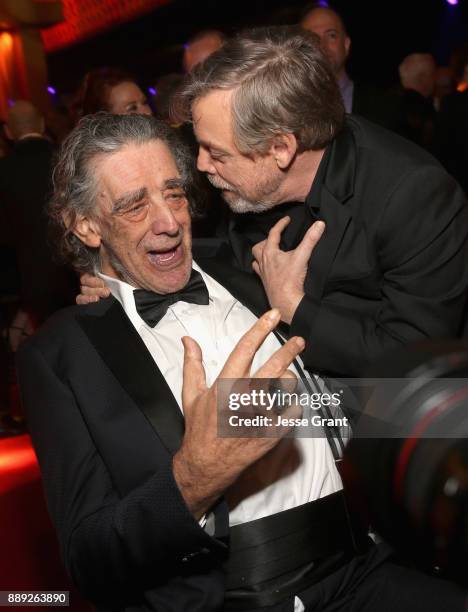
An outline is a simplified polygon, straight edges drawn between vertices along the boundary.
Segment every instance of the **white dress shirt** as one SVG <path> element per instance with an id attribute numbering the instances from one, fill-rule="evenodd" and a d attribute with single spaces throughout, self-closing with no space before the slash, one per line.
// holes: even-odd
<path id="1" fill-rule="evenodd" d="M 126 283 L 101 274 L 113 295 L 118 300 L 148 349 L 174 395 L 182 411 L 183 349 L 181 338 L 186 335 L 192 337 L 201 346 L 208 387 L 214 383 L 230 353 L 240 338 L 256 322 L 257 317 L 246 308 L 216 281 L 197 266 L 194 261 L 193 267 L 201 273 L 209 291 L 209 305 L 199 305 L 180 301 L 169 307 L 167 312 L 154 328 L 147 325 L 137 313 L 133 294 L 134 288 Z M 326 437 L 290 437 L 282 440 L 264 457 L 248 468 L 226 493 L 226 499 L 230 510 L 229 519 L 230 525 L 236 525 L 283 511 L 333 493 L 341 489 L 342 484 Z M 262 345 L 254 358 L 251 375 L 281 346 L 274 334 L 270 334 Z M 305 608 L 297 597 L 294 612 L 300 612 Z"/>

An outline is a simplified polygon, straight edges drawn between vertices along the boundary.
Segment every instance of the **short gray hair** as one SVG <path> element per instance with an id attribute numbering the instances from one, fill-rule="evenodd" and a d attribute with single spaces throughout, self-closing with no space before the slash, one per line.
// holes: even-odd
<path id="1" fill-rule="evenodd" d="M 328 61 L 321 51 L 318 36 L 304 31 L 298 26 L 280 26 L 259 28 L 247 31 L 226 42 L 223 47 L 208 58 L 189 75 L 174 105 L 174 116 L 180 120 L 190 120 L 192 103 L 214 90 L 235 90 L 232 99 L 232 115 L 234 139 L 240 151 L 246 153 L 254 151 L 265 152 L 274 136 L 283 133 L 291 133 L 296 136 L 300 151 L 322 149 L 333 140 L 341 128 L 344 120 L 344 107 L 336 79 Z"/>
<path id="2" fill-rule="evenodd" d="M 114 154 L 130 143 L 142 144 L 155 140 L 161 140 L 171 151 L 185 188 L 192 212 L 196 212 L 195 195 L 197 180 L 194 160 L 189 150 L 181 141 L 175 131 L 166 124 L 152 117 L 141 115 L 115 115 L 107 113 L 97 113 L 83 118 L 63 142 L 53 174 L 53 194 L 48 209 L 54 240 L 62 259 L 69 262 L 79 271 L 91 272 L 99 268 L 99 250 L 88 247 L 73 234 L 73 229 L 78 216 L 96 217 L 96 184 L 92 168 L 92 161 L 99 155 Z"/>

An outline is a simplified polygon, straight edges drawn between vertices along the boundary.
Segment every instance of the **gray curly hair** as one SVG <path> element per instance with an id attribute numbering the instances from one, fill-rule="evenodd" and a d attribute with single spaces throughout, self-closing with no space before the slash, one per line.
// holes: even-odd
<path id="1" fill-rule="evenodd" d="M 198 185 L 194 159 L 189 150 L 182 142 L 174 130 L 164 123 L 152 117 L 141 115 L 115 115 L 107 113 L 97 113 L 83 118 L 63 142 L 53 174 L 53 194 L 48 206 L 53 242 L 56 246 L 59 256 L 81 272 L 92 272 L 100 268 L 99 250 L 88 247 L 72 233 L 78 216 L 96 217 L 96 209 L 97 188 L 91 162 L 99 155 L 116 153 L 129 143 L 142 144 L 155 140 L 161 140 L 171 151 L 182 179 L 193 215 L 199 213 L 194 200 Z"/>

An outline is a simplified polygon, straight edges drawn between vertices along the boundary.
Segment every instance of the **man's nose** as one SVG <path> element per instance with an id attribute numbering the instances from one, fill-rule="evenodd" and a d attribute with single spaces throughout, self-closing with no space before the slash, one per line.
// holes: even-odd
<path id="1" fill-rule="evenodd" d="M 202 148 L 204 147 L 199 147 L 199 150 L 197 160 L 197 169 L 202 172 L 205 172 L 211 174 L 215 174 L 216 172 L 211 160 L 211 157 L 207 151 Z"/>
<path id="2" fill-rule="evenodd" d="M 179 224 L 173 212 L 167 203 L 160 203 L 156 204 L 153 204 L 151 214 L 152 215 L 151 222 L 151 229 L 154 234 L 158 235 L 160 234 L 177 235 L 179 231 Z"/>

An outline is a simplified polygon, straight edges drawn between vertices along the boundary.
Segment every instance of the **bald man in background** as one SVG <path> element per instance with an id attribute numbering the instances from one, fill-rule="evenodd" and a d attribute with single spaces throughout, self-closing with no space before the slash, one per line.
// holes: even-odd
<path id="1" fill-rule="evenodd" d="M 348 33 L 343 19 L 339 13 L 330 7 L 322 7 L 318 1 L 305 6 L 300 23 L 301 27 L 317 35 L 320 39 L 321 48 L 331 64 L 341 92 L 346 112 L 360 115 L 388 129 L 395 131 L 400 131 L 401 117 L 401 107 L 399 97 L 395 91 L 381 89 L 373 84 L 364 84 L 353 81 L 345 70 L 351 48 L 351 39 Z"/>
<path id="2" fill-rule="evenodd" d="M 437 119 L 433 96 L 434 92 L 437 66 L 433 56 L 428 53 L 411 53 L 405 57 L 399 66 L 399 72 L 402 91 L 401 97 L 402 103 L 402 123 L 400 133 L 406 138 L 433 153 L 433 145 L 435 125 Z"/>
<path id="3" fill-rule="evenodd" d="M 73 278 L 65 269 L 54 264 L 47 242 L 47 225 L 44 211 L 50 190 L 54 146 L 45 136 L 45 123 L 42 114 L 30 101 L 18 100 L 10 108 L 5 127 L 6 136 L 15 143 L 11 153 L 0 161 L 0 197 L 1 215 L 10 236 L 11 243 L 16 252 L 19 275 L 21 313 L 13 325 L 17 327 L 23 327 L 26 333 L 31 326 L 40 323 L 57 309 L 69 303 L 75 287 Z M 27 321 L 23 318 L 24 313 L 28 314 Z"/>
<path id="4" fill-rule="evenodd" d="M 402 85 L 405 89 L 414 90 L 427 99 L 432 96 L 435 88 L 435 80 L 437 67 L 434 59 L 432 55 L 428 53 L 412 53 L 404 58 L 399 67 L 400 80 Z"/>

